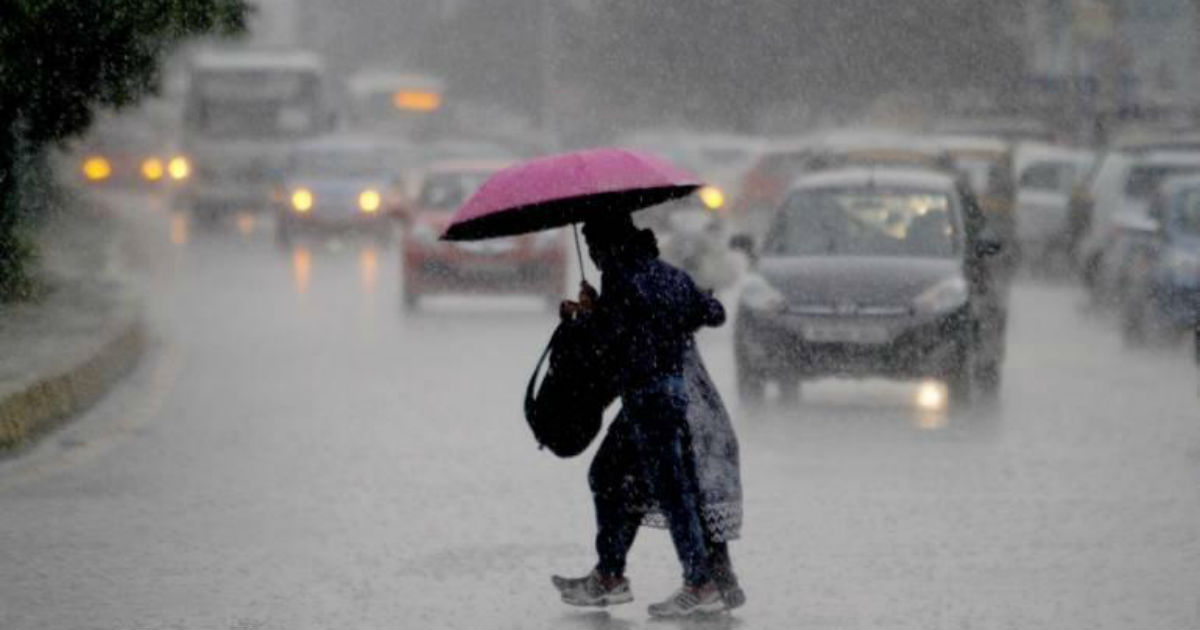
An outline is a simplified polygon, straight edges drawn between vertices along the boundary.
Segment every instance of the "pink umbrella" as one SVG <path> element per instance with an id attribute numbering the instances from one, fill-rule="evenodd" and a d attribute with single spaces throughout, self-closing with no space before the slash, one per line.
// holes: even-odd
<path id="1" fill-rule="evenodd" d="M 696 177 L 661 158 L 644 152 L 614 148 L 599 148 L 539 158 L 512 166 L 493 174 L 454 215 L 442 239 L 453 241 L 477 240 L 532 232 L 595 219 L 608 213 L 631 212 L 688 195 L 701 185 Z"/>

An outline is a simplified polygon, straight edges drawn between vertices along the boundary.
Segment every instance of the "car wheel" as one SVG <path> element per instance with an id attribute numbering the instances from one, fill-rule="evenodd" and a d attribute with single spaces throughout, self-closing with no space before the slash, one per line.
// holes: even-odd
<path id="1" fill-rule="evenodd" d="M 945 379 L 950 406 L 957 407 L 968 407 L 972 401 L 975 374 L 972 364 L 973 351 L 966 342 L 960 342 L 951 368 Z"/>
<path id="2" fill-rule="evenodd" d="M 1121 311 L 1121 328 L 1122 340 L 1127 347 L 1138 348 L 1145 346 L 1147 342 L 1147 311 L 1149 307 L 1145 300 L 1134 298 L 1137 296 L 1127 296 L 1123 303 Z"/>
<path id="3" fill-rule="evenodd" d="M 794 405 L 799 403 L 801 398 L 801 385 L 799 380 L 794 377 L 788 376 L 777 381 L 779 393 L 780 402 L 789 405 Z"/>
<path id="4" fill-rule="evenodd" d="M 402 305 L 405 311 L 415 311 L 419 305 L 419 294 L 405 290 L 402 294 Z"/>
<path id="5" fill-rule="evenodd" d="M 761 405 L 765 397 L 765 380 L 761 374 L 743 365 L 738 365 L 738 378 L 737 382 L 739 398 L 742 403 L 749 405 Z"/>
<path id="6" fill-rule="evenodd" d="M 993 401 L 998 398 L 1001 387 L 1002 377 L 1002 371 L 1001 366 L 998 362 L 992 361 L 988 361 L 979 367 L 975 377 L 975 384 L 981 398 L 987 401 Z"/>

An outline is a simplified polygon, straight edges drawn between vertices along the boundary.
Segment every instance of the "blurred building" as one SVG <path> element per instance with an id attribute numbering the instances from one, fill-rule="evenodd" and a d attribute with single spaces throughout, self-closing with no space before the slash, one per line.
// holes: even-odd
<path id="1" fill-rule="evenodd" d="M 1200 38 L 1197 33 L 1197 4 L 1192 0 L 1026 0 L 1024 35 L 1031 106 L 1076 121 L 1156 118 L 1194 109 L 1200 101 L 1200 76 L 1195 63 L 1200 53 Z"/>

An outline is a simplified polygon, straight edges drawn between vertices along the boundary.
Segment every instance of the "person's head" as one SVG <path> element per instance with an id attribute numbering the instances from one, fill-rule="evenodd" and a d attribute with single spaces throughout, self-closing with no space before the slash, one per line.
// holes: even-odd
<path id="1" fill-rule="evenodd" d="M 632 245 L 640 239 L 641 231 L 633 224 L 631 216 L 626 213 L 612 213 L 585 223 L 582 229 L 592 260 L 601 271 L 611 267 L 612 262 L 620 259 L 633 250 Z"/>

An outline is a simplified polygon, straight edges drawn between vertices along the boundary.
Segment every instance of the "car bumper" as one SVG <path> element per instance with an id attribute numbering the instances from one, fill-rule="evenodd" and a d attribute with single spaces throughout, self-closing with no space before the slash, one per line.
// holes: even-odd
<path id="1" fill-rule="evenodd" d="M 216 212 L 262 211 L 275 204 L 271 194 L 271 186 L 267 183 L 252 184 L 248 183 L 217 183 L 189 182 L 187 186 L 180 189 L 176 196 L 180 203 L 194 209 Z"/>
<path id="2" fill-rule="evenodd" d="M 736 343 L 738 358 L 742 368 L 766 374 L 788 374 L 804 377 L 834 376 L 915 378 L 944 376 L 956 367 L 959 345 L 968 338 L 966 308 L 946 315 L 927 317 L 858 317 L 850 318 L 799 316 L 788 314 L 767 314 L 743 309 L 738 316 Z M 825 334 L 815 339 L 815 332 L 830 327 L 848 332 L 840 337 Z"/>
<path id="3" fill-rule="evenodd" d="M 548 254 L 509 256 L 432 255 L 425 253 L 406 253 L 404 257 L 404 274 L 407 293 L 463 292 L 508 293 L 529 292 L 562 295 L 565 291 L 565 254 L 556 251 Z"/>
<path id="4" fill-rule="evenodd" d="M 289 211 L 281 213 L 280 220 L 287 222 L 290 227 L 303 229 L 320 230 L 351 230 L 358 229 L 369 230 L 376 229 L 385 224 L 390 218 L 380 212 L 369 214 L 347 210 L 340 212 L 327 212 L 323 213 L 318 210 L 304 214 Z"/>

